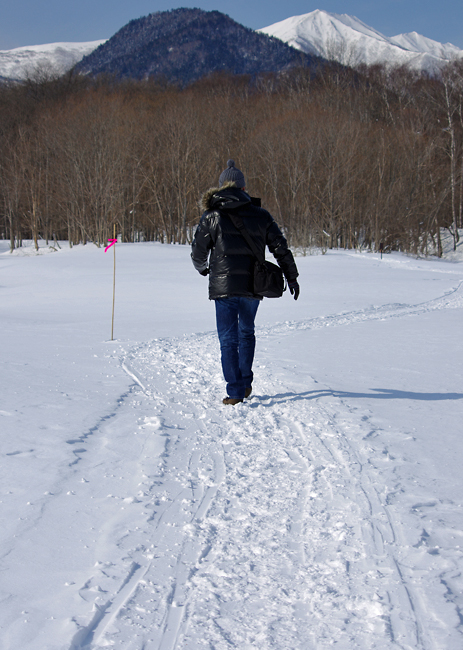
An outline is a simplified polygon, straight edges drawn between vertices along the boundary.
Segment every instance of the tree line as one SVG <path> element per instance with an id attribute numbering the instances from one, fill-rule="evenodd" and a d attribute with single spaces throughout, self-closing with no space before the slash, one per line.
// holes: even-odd
<path id="1" fill-rule="evenodd" d="M 463 61 L 448 64 L 438 79 L 403 68 L 389 69 L 383 66 L 348 68 L 332 63 L 313 71 L 299 67 L 284 74 L 253 77 L 218 74 L 181 89 L 161 79 L 122 82 L 109 78 L 92 79 L 71 72 L 59 78 L 39 71 L 24 83 L 0 85 L 0 238 L 9 239 L 12 251 L 23 239 L 68 240 L 70 245 L 91 242 L 101 246 L 112 236 L 114 225 L 124 241 L 190 242 L 201 213 L 197 203 L 203 191 L 215 185 L 230 156 L 245 174 L 249 193 L 262 198 L 262 202 L 282 227 L 292 247 L 357 248 L 400 250 L 417 254 L 440 253 L 440 228 L 450 228 L 457 244 L 458 228 L 463 228 Z"/>

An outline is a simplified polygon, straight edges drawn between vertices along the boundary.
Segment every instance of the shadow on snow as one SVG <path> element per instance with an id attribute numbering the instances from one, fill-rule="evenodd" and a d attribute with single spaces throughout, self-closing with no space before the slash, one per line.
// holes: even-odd
<path id="1" fill-rule="evenodd" d="M 376 388 L 378 389 L 371 389 L 371 393 L 352 392 L 323 389 L 303 392 L 301 393 L 287 393 L 277 394 L 272 396 L 268 395 L 256 396 L 260 402 L 250 405 L 255 406 L 264 402 L 269 401 L 269 403 L 263 405 L 270 405 L 276 401 L 280 403 L 296 401 L 317 399 L 323 397 L 354 398 L 363 399 L 361 398 L 372 399 L 389 400 L 402 399 L 424 401 L 463 400 L 463 393 L 421 393 L 415 392 Z"/>

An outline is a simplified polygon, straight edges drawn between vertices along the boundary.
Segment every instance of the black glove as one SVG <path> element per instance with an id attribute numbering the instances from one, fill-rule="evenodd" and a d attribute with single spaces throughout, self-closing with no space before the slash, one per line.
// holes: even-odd
<path id="1" fill-rule="evenodd" d="M 295 280 L 289 281 L 288 282 L 288 286 L 290 290 L 291 295 L 294 295 L 294 300 L 297 300 L 299 296 L 300 290 L 299 284 L 298 283 L 296 279 Z"/>
<path id="2" fill-rule="evenodd" d="M 207 268 L 201 271 L 199 271 L 200 275 L 205 276 L 207 276 L 209 273 L 209 268 Z"/>

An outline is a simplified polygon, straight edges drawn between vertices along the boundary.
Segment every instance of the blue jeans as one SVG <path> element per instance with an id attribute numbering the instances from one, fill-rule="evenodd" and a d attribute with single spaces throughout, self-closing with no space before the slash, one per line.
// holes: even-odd
<path id="1" fill-rule="evenodd" d="M 244 297 L 230 297 L 215 300 L 217 329 L 220 343 L 222 367 L 225 380 L 227 384 L 227 393 L 229 397 L 237 399 L 244 399 L 245 389 L 251 386 L 253 378 L 252 366 L 255 348 L 254 322 L 260 300 Z"/>

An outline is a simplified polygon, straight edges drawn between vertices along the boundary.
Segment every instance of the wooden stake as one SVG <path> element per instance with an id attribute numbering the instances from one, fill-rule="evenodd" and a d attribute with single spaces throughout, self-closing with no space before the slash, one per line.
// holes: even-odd
<path id="1" fill-rule="evenodd" d="M 114 243 L 113 248 L 113 258 L 114 262 L 113 267 L 113 291 L 112 312 L 112 316 L 111 337 L 111 341 L 115 340 L 113 336 L 114 330 L 114 323 L 115 301 L 115 289 L 116 267 L 116 246 Z M 114 224 L 113 231 L 113 239 L 117 239 L 116 228 L 116 224 Z"/>

